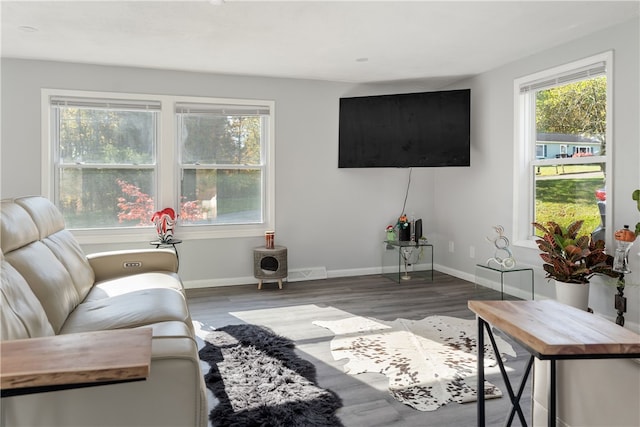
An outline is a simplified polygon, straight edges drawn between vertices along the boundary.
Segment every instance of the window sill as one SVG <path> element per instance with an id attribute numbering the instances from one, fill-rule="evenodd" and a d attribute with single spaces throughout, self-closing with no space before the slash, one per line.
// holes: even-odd
<path id="1" fill-rule="evenodd" d="M 96 230 L 70 230 L 76 239 L 81 244 L 101 244 L 124 243 L 136 243 L 147 242 L 157 239 L 154 228 L 149 227 L 139 228 L 105 230 L 107 229 Z M 191 240 L 229 238 L 262 237 L 266 231 L 270 229 L 267 225 L 256 225 L 225 227 L 223 226 L 211 227 L 177 227 L 173 234 L 184 241 Z"/>
<path id="2" fill-rule="evenodd" d="M 538 247 L 534 240 L 518 240 L 513 243 L 514 246 L 532 249 L 538 249 Z"/>

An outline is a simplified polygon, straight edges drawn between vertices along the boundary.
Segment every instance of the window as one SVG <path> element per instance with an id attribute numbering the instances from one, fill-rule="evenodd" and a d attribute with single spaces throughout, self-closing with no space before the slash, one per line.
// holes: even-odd
<path id="1" fill-rule="evenodd" d="M 150 222 L 146 212 L 155 208 L 153 201 L 156 195 L 156 160 L 159 102 L 133 100 L 127 101 L 103 99 L 88 99 L 69 97 L 51 97 L 53 170 L 54 199 L 61 210 L 69 228 L 105 228 L 140 225 Z M 146 199 L 141 199 L 142 194 L 146 195 Z"/>
<path id="2" fill-rule="evenodd" d="M 43 90 L 43 192 L 61 209 L 68 227 L 85 243 L 96 243 L 129 236 L 131 241 L 149 238 L 152 213 L 165 207 L 173 207 L 179 214 L 180 236 L 193 238 L 255 236 L 274 226 L 273 201 L 274 188 L 273 169 L 273 103 L 269 101 L 254 101 L 151 95 L 116 94 L 70 91 Z"/>
<path id="3" fill-rule="evenodd" d="M 576 220 L 584 220 L 582 232 L 591 233 L 596 238 L 605 239 L 609 206 L 606 201 L 606 188 L 611 186 L 611 175 L 608 171 L 611 157 L 611 82 L 612 54 L 609 52 L 516 80 L 514 87 L 516 112 L 515 117 L 515 162 L 514 233 L 516 244 L 534 247 L 532 221 L 544 222 L 553 221 L 565 226 Z"/>
<path id="4" fill-rule="evenodd" d="M 260 223 L 263 219 L 262 192 L 265 170 L 262 137 L 268 134 L 269 111 L 263 107 L 247 105 L 177 104 L 176 108 L 178 137 L 182 183 L 180 193 L 181 203 L 190 207 L 183 209 L 183 224 L 195 225 L 200 224 L 227 224 Z"/>

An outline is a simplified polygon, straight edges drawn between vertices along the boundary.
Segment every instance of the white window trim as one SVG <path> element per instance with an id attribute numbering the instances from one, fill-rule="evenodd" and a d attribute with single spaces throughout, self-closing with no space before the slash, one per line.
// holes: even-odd
<path id="1" fill-rule="evenodd" d="M 222 238 L 255 237 L 264 235 L 264 231 L 273 230 L 275 225 L 275 102 L 271 100 L 248 100 L 223 98 L 104 92 L 56 89 L 44 88 L 41 92 L 41 194 L 54 201 L 55 189 L 53 158 L 54 152 L 51 142 L 52 127 L 49 100 L 53 96 L 124 99 L 142 99 L 160 101 L 161 107 L 159 128 L 157 161 L 158 179 L 156 191 L 158 210 L 168 206 L 177 207 L 180 183 L 179 179 L 178 149 L 175 110 L 176 103 L 230 104 L 241 105 L 261 105 L 268 106 L 270 113 L 270 121 L 265 149 L 265 161 L 267 165 L 262 189 L 265 199 L 263 224 L 181 226 L 179 220 L 174 234 L 183 240 Z M 102 244 L 126 242 L 143 242 L 155 239 L 155 229 L 151 227 L 124 227 L 120 228 L 70 230 L 81 244 Z"/>
<path id="2" fill-rule="evenodd" d="M 607 87 L 606 92 L 607 123 L 605 135 L 607 143 L 605 156 L 538 160 L 537 164 L 601 163 L 604 158 L 607 164 L 607 191 L 609 200 L 613 192 L 613 164 L 612 160 L 613 146 L 613 119 L 614 115 L 613 106 L 613 51 L 608 51 L 596 55 L 526 76 L 514 80 L 514 159 L 513 242 L 515 246 L 531 248 L 538 248 L 535 243 L 531 225 L 534 213 L 533 198 L 534 178 L 530 166 L 536 161 L 535 144 L 526 144 L 527 137 L 535 139 L 535 128 L 526 125 L 524 119 L 536 105 L 527 105 L 520 93 L 520 88 L 528 83 L 545 80 L 553 76 L 569 73 L 574 70 L 585 68 L 599 62 L 604 62 L 606 66 Z M 607 230 L 613 230 L 613 203 L 606 203 L 606 211 L 605 226 Z M 611 231 L 606 234 L 606 243 L 608 247 L 612 244 Z"/>

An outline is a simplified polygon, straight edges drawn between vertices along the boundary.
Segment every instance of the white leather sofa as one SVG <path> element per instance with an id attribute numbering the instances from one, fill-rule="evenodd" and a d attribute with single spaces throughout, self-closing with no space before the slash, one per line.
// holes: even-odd
<path id="1" fill-rule="evenodd" d="M 177 274 L 177 259 L 173 251 L 156 249 L 103 253 L 86 256 L 70 232 L 65 229 L 62 215 L 50 201 L 42 197 L 26 197 L 2 201 L 0 214 L 0 245 L 2 249 L 0 335 L 2 341 L 85 332 L 142 327 L 152 328 L 152 350 L 150 376 L 148 380 L 1 398 L 1 426 L 110 426 L 205 426 L 207 422 L 207 406 L 205 386 L 199 363 L 198 350 L 182 284 Z M 135 267 L 124 267 L 129 262 Z"/>

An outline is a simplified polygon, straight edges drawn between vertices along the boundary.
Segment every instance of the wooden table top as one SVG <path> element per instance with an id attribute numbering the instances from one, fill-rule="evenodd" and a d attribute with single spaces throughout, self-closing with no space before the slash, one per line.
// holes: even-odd
<path id="1" fill-rule="evenodd" d="M 594 314 L 552 300 L 530 301 L 472 301 L 468 301 L 468 307 L 481 318 L 521 343 L 539 356 L 560 357 L 600 356 L 605 357 L 640 357 L 640 335 Z"/>
<path id="2" fill-rule="evenodd" d="M 7 341 L 0 342 L 0 387 L 4 390 L 44 387 L 67 386 L 75 384 L 96 384 L 148 378 L 150 371 L 152 330 L 148 328 L 133 329 L 103 331 Z"/>

